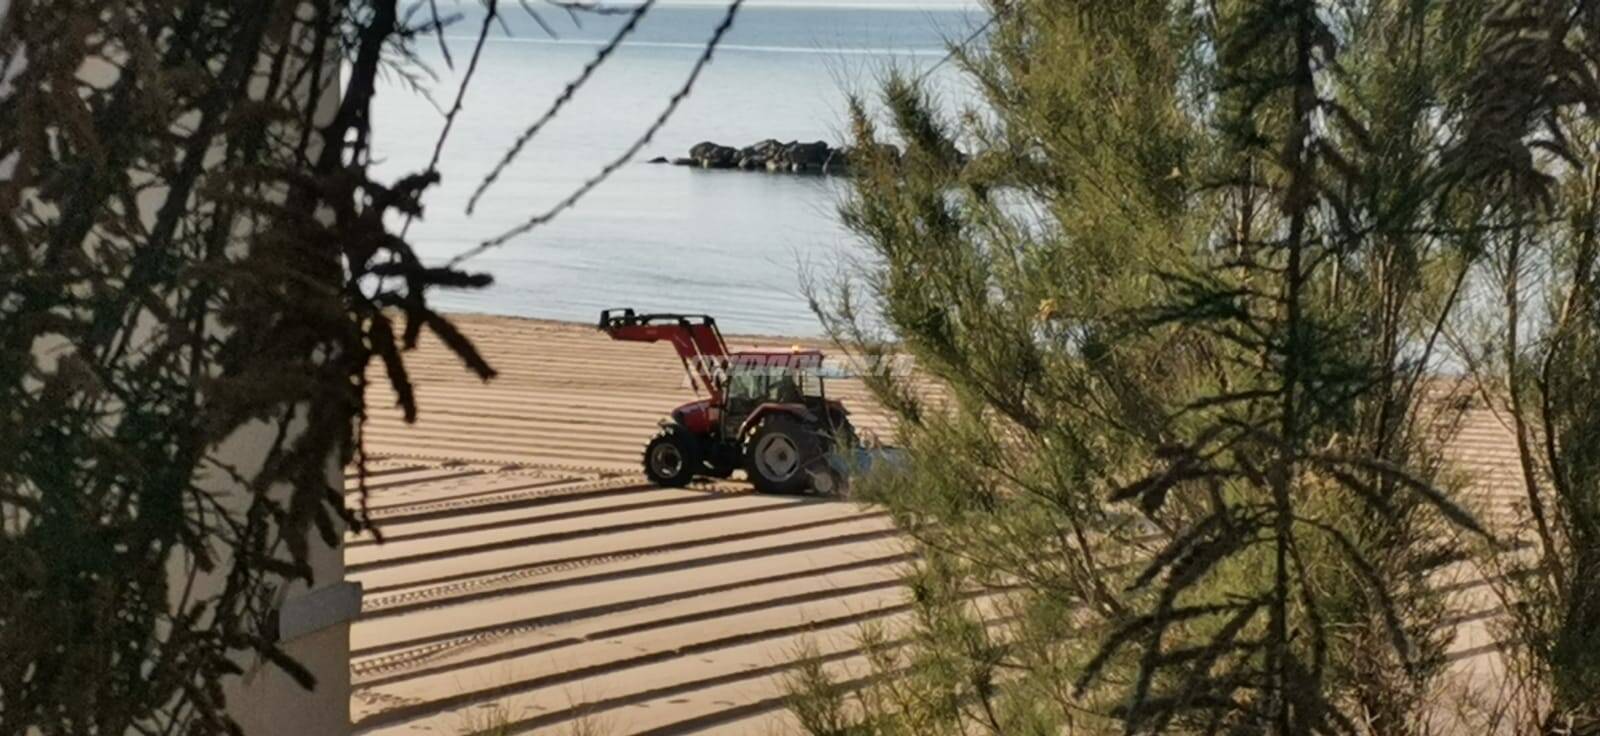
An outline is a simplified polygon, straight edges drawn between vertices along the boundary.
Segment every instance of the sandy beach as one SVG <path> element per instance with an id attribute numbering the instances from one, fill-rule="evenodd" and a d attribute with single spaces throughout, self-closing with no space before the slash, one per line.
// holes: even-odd
<path id="1" fill-rule="evenodd" d="M 366 586 L 362 617 L 352 629 L 353 720 L 359 733 L 460 733 L 489 720 L 507 718 L 523 729 L 562 734 L 579 721 L 599 726 L 602 733 L 782 732 L 782 674 L 807 639 L 838 672 L 864 672 L 853 636 L 859 625 L 904 615 L 896 571 L 910 559 L 883 512 L 850 502 L 753 494 L 743 482 L 708 483 L 681 490 L 654 489 L 639 473 L 639 454 L 665 412 L 694 395 L 670 346 L 613 342 L 589 326 L 469 315 L 459 322 L 501 374 L 486 386 L 459 368 L 437 343 L 426 340 L 411 359 L 422 413 L 418 424 L 406 427 L 396 411 L 376 411 L 368 427 L 370 505 L 388 541 L 353 538 L 345 554 L 349 576 Z M 856 381 L 830 381 L 829 394 L 843 397 L 863 431 L 887 432 L 888 424 Z M 373 381 L 370 397 L 375 410 L 393 403 L 386 383 Z M 730 347 L 794 343 L 729 336 Z"/>
<path id="2" fill-rule="evenodd" d="M 856 635 L 863 623 L 893 624 L 908 611 L 896 573 L 912 559 L 882 511 L 847 501 L 759 495 L 737 480 L 668 491 L 648 485 L 639 470 L 640 451 L 666 410 L 694 397 L 669 346 L 613 342 L 590 326 L 501 317 L 462 316 L 459 322 L 501 374 L 481 385 L 429 339 L 410 357 L 422 414 L 414 427 L 403 424 L 385 382 L 373 380 L 367 447 L 372 456 L 369 503 L 388 541 L 352 538 L 345 554 L 349 577 L 365 585 L 362 618 L 352 627 L 352 716 L 357 734 L 463 733 L 492 721 L 511 721 L 513 732 L 570 733 L 592 726 L 600 733 L 792 733 L 794 724 L 783 708 L 784 678 L 803 647 L 848 678 L 867 672 Z M 1490 413 L 1479 411 L 1450 447 L 1450 456 L 1475 475 L 1496 516 L 1513 508 L 1518 478 L 1508 433 Z M 1457 667 L 1485 676 L 1493 645 L 1482 624 L 1494 611 L 1482 585 L 1468 581 L 1462 591 L 1476 602 L 1453 647 Z M 889 423 L 856 380 L 830 381 L 829 394 L 843 397 L 859 427 L 888 437 Z M 798 341 L 729 336 L 730 347 L 787 345 Z"/>

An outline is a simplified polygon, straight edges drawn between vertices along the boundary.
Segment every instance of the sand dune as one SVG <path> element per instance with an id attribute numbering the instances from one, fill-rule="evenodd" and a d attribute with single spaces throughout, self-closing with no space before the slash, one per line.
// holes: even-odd
<path id="1" fill-rule="evenodd" d="M 473 379 L 436 343 L 427 340 L 410 358 L 421 409 L 420 422 L 407 427 L 395 411 L 376 411 L 367 429 L 369 507 L 387 542 L 352 537 L 346 553 L 348 575 L 366 586 L 362 616 L 352 629 L 353 718 L 358 733 L 455 734 L 495 716 L 509 719 L 517 732 L 562 733 L 583 722 L 605 733 L 786 733 L 794 727 L 783 707 L 783 678 L 805 642 L 828 670 L 850 679 L 867 673 L 855 632 L 869 621 L 894 625 L 908 610 L 897 574 L 911 558 L 883 511 L 846 501 L 755 495 L 741 482 L 706 483 L 681 491 L 650 487 L 639 472 L 640 451 L 666 410 L 694 397 L 669 346 L 614 342 L 584 326 L 470 315 L 458 319 L 502 375 L 486 386 Z M 1519 477 L 1508 433 L 1488 412 L 1478 411 L 1447 450 L 1452 460 L 1475 475 L 1474 493 L 1493 517 L 1516 513 Z M 1461 588 L 1477 613 L 1463 621 L 1453 650 L 1461 670 L 1492 677 L 1492 644 L 1482 623 L 1496 611 L 1481 582 L 1468 573 Z M 887 436 L 888 422 L 857 381 L 830 381 L 829 393 L 844 398 L 859 428 Z M 386 383 L 374 379 L 369 399 L 375 408 L 392 402 Z M 730 338 L 736 349 L 752 339 Z"/>

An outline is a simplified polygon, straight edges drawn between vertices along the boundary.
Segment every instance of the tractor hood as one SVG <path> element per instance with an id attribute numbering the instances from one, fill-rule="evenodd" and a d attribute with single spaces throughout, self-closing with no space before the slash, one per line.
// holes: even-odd
<path id="1" fill-rule="evenodd" d="M 683 404 L 673 410 L 671 416 L 673 420 L 695 434 L 704 434 L 709 432 L 715 427 L 717 420 L 717 410 L 711 404 L 711 399 L 701 399 Z"/>

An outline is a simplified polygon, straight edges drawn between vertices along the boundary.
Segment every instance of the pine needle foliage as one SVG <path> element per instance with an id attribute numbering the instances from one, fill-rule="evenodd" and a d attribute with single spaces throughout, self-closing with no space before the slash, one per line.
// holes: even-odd
<path id="1" fill-rule="evenodd" d="M 473 51 L 427 167 L 389 182 L 372 172 L 373 100 L 385 75 L 417 86 L 430 71 L 416 57 L 416 43 L 438 39 L 446 64 L 456 65 L 442 34 L 458 16 L 440 15 L 440 3 L 373 0 L 14 0 L 0 8 L 0 437 L 0 734 L 237 734 L 223 686 L 247 666 L 276 666 L 310 689 L 313 675 L 283 651 L 275 616 L 288 590 L 312 585 L 316 557 L 337 554 L 344 530 L 363 528 L 363 513 L 348 507 L 339 469 L 354 464 L 364 509 L 366 476 L 362 444 L 368 367 L 376 363 L 408 422 L 419 412 L 405 354 L 429 331 L 473 374 L 487 381 L 496 373 L 465 334 L 428 304 L 431 290 L 484 288 L 489 275 L 424 263 L 402 234 L 439 175 L 440 155 L 503 3 L 484 0 Z M 684 86 L 666 105 L 654 132 L 681 100 L 738 9 L 734 1 Z M 624 155 L 539 219 L 548 222 L 627 160 Z M 617 13 L 616 7 L 560 3 L 564 13 Z M 600 64 L 636 24 L 630 23 L 594 59 Z M 539 122 L 554 116 L 587 77 L 579 79 Z M 653 4 L 621 9 L 637 21 Z"/>
<path id="2" fill-rule="evenodd" d="M 385 221 L 392 213 L 416 214 L 434 172 L 382 183 L 368 175 L 370 107 L 384 55 L 405 50 L 407 27 L 394 2 L 23 2 L 11 3 L 0 38 L 8 89 L 0 106 L 1 154 L 11 165 L 0 196 L 0 331 L 5 418 L 0 423 L 0 504 L 4 510 L 0 549 L 0 733 L 213 733 L 237 730 L 225 710 L 222 682 L 256 656 L 312 687 L 312 675 L 280 649 L 273 613 L 291 583 L 311 584 L 314 550 L 339 547 L 344 528 L 362 528 L 361 516 L 348 508 L 336 469 L 356 459 L 366 365 L 381 360 L 408 419 L 417 411 L 401 352 L 429 328 L 482 378 L 494 372 L 456 327 L 426 306 L 427 289 L 483 287 L 488 276 L 425 267 Z M 405 314 L 400 331 L 385 308 Z"/>
<path id="3" fill-rule="evenodd" d="M 1467 404 L 1450 324 L 1482 305 L 1472 285 L 1503 233 L 1547 221 L 1559 192 L 1542 158 L 1571 149 L 1548 113 L 1586 103 L 1594 75 L 1553 71 L 1566 52 L 1505 39 L 1520 6 L 1482 0 L 1218 0 L 1206 3 L 997 1 L 987 47 L 955 52 L 985 104 L 953 120 L 942 118 L 917 80 L 891 73 L 875 98 L 855 100 L 851 123 L 861 149 L 892 137 L 907 153 L 860 176 L 841 214 L 871 252 L 864 266 L 817 295 L 817 311 L 840 344 L 872 358 L 903 351 L 946 390 L 936 406 L 887 370 L 868 376 L 868 384 L 899 417 L 910 466 L 868 481 L 866 494 L 887 505 L 924 554 L 913 598 L 923 613 L 894 676 L 813 713 L 860 712 L 857 732 L 1405 734 L 1432 729 L 1451 615 L 1443 587 L 1473 545 L 1496 541 L 1461 499 L 1461 479 L 1439 455 Z M 1006 631 L 977 650 L 967 644 L 973 625 Z M 954 601 L 991 600 L 1007 612 L 1003 626 L 978 606 Z"/>
<path id="4" fill-rule="evenodd" d="M 1600 535 L 1600 478 L 1593 463 L 1600 457 L 1600 353 L 1596 352 L 1600 313 L 1595 312 L 1593 273 L 1600 262 L 1595 251 L 1596 144 L 1600 142 L 1592 123 L 1569 129 L 1582 148 L 1583 166 L 1567 171 L 1559 183 L 1564 214 L 1545 227 L 1507 235 L 1493 262 L 1480 272 L 1482 286 L 1499 293 L 1508 314 L 1529 314 L 1517 328 L 1502 319 L 1479 325 L 1477 344 L 1500 348 L 1473 366 L 1478 387 L 1512 432 L 1523 485 L 1509 489 L 1527 512 L 1510 531 L 1523 544 L 1489 550 L 1486 568 L 1508 615 L 1493 628 L 1507 645 L 1503 651 L 1516 696 L 1499 716 L 1513 732 L 1532 734 L 1587 733 L 1600 726 L 1600 576 Z"/>
<path id="5" fill-rule="evenodd" d="M 1586 6 L 1528 4 L 1510 8 L 1494 20 L 1491 60 L 1479 72 L 1484 88 L 1521 103 L 1487 113 L 1477 126 L 1501 136 L 1494 149 L 1507 162 L 1502 187 L 1528 186 L 1550 207 L 1551 218 L 1507 229 L 1495 239 L 1473 282 L 1493 311 L 1457 325 L 1455 338 L 1468 347 L 1470 373 L 1485 401 L 1512 432 L 1521 480 L 1519 522 L 1513 530 L 1522 545 L 1491 550 L 1487 565 L 1509 616 L 1495 628 L 1508 644 L 1503 651 L 1519 697 L 1511 703 L 1508 725 L 1517 733 L 1593 733 L 1600 728 L 1600 553 L 1600 370 L 1600 302 L 1596 298 L 1595 273 L 1599 270 L 1600 136 L 1592 82 L 1600 71 L 1600 14 Z"/>

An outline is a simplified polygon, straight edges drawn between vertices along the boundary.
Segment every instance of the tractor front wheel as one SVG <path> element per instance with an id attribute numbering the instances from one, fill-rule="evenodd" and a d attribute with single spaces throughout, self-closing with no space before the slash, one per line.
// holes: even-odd
<path id="1" fill-rule="evenodd" d="M 803 492 L 812 485 L 808 469 L 824 455 L 817 435 L 789 417 L 779 415 L 767 418 L 748 435 L 745 445 L 745 469 L 752 483 L 758 491 L 765 493 L 788 494 Z"/>
<path id="2" fill-rule="evenodd" d="M 643 459 L 644 470 L 648 479 L 660 487 L 681 487 L 687 485 L 694 477 L 702 462 L 698 439 L 681 427 L 670 426 L 665 428 L 647 444 Z"/>

